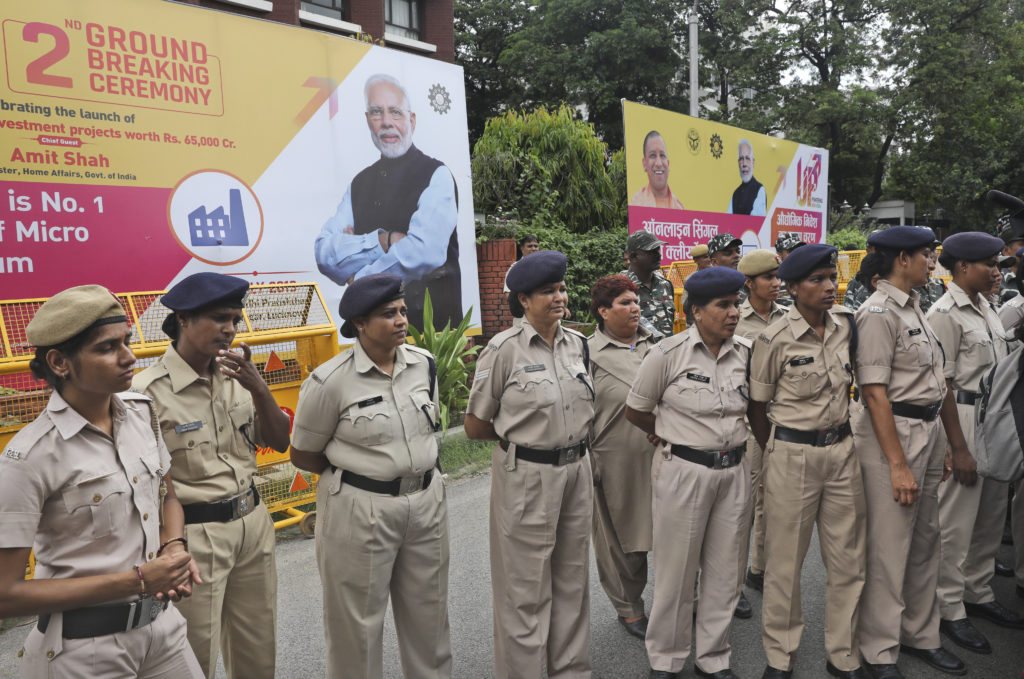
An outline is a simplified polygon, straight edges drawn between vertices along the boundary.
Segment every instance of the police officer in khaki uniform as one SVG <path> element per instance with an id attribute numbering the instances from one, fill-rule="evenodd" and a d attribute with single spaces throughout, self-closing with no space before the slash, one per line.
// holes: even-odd
<path id="1" fill-rule="evenodd" d="M 977 476 L 975 460 L 969 455 L 952 457 L 953 476 L 939 489 L 940 555 L 939 582 L 940 630 L 955 643 L 974 652 L 990 653 L 992 649 L 987 640 L 972 624 L 967 616 L 981 617 L 1007 627 L 1024 627 L 1024 619 L 995 601 L 989 582 L 993 575 L 995 556 L 1001 542 L 1008 494 L 1007 484 Z M 981 379 L 1007 352 L 1002 323 L 984 297 L 1001 279 L 999 257 L 1003 244 L 999 238 L 978 232 L 963 232 L 946 238 L 940 262 L 954 275 L 947 291 L 933 306 L 926 317 L 944 350 L 947 387 L 954 392 L 960 421 L 969 449 L 973 448 L 975 409 Z"/>
<path id="2" fill-rule="evenodd" d="M 785 316 L 787 310 L 776 302 L 781 291 L 781 282 L 777 274 L 782 257 L 768 249 L 759 249 L 744 255 L 736 268 L 746 276 L 747 299 L 740 304 L 740 317 L 735 334 L 752 342 L 771 324 Z M 752 434 L 748 437 L 746 455 L 751 473 L 753 546 L 740 549 L 741 569 L 746 570 L 746 583 L 757 591 L 763 591 L 765 565 L 764 544 L 765 535 L 764 512 L 764 501 L 762 485 L 762 449 Z M 748 551 L 751 565 L 747 571 Z"/>
<path id="3" fill-rule="evenodd" d="M 692 648 L 696 646 L 695 671 L 698 676 L 731 679 L 729 632 L 739 593 L 741 544 L 746 540 L 750 507 L 750 473 L 743 460 L 747 437 L 745 422 L 749 342 L 733 336 L 738 319 L 738 293 L 747 278 L 731 267 L 713 267 L 690 275 L 685 284 L 695 324 L 685 332 L 663 340 L 647 354 L 627 399 L 626 418 L 659 442 L 652 471 L 655 591 L 646 640 L 652 679 L 668 679 L 680 673 Z M 696 635 L 692 635 L 694 586 L 700 570 L 701 592 L 696 618 Z"/>
<path id="4" fill-rule="evenodd" d="M 648 623 L 642 595 L 647 583 L 648 559 L 652 536 L 650 472 L 654 449 L 645 434 L 625 419 L 625 401 L 642 360 L 654 343 L 652 336 L 641 325 L 637 285 L 624 276 L 610 276 L 597 281 L 591 291 L 591 314 L 598 319 L 598 327 L 590 339 L 591 361 L 590 369 L 595 391 L 595 414 L 591 434 L 593 458 L 594 492 L 593 544 L 600 581 L 627 632 L 641 639 L 645 638 Z"/>
<path id="5" fill-rule="evenodd" d="M 349 679 L 378 679 L 382 678 L 384 617 L 390 597 L 404 675 L 409 679 L 442 679 L 452 676 L 447 601 L 449 554 L 448 524 L 444 485 L 439 470 L 435 432 L 440 412 L 436 400 L 435 366 L 430 352 L 405 344 L 408 323 L 401 276 L 372 273 L 348 285 L 339 306 L 343 336 L 357 339 L 352 346 L 317 368 L 303 384 L 296 412 L 291 458 L 296 467 L 322 474 L 318 485 L 316 554 L 322 585 L 328 676 Z"/>
<path id="6" fill-rule="evenodd" d="M 188 638 L 208 679 L 213 679 L 220 651 L 228 677 L 250 679 L 275 676 L 277 576 L 274 557 L 275 539 L 272 520 L 252 481 L 257 469 L 255 449 L 266 444 L 283 453 L 288 448 L 289 418 L 278 406 L 251 359 L 249 347 L 242 342 L 242 355 L 230 350 L 249 283 L 236 278 L 216 273 L 196 273 L 181 280 L 160 299 L 171 310 L 162 327 L 173 342 L 162 357 L 134 378 L 133 389 L 153 397 L 161 429 L 172 457 L 171 476 L 175 481 L 185 514 L 185 535 L 205 581 L 180 608 L 188 623 Z"/>
<path id="7" fill-rule="evenodd" d="M 835 306 L 837 249 L 826 244 L 810 244 L 793 251 L 777 270 L 794 296 L 794 304 L 782 320 L 774 322 L 755 340 L 750 370 L 751 426 L 760 444 L 765 446 L 765 513 L 767 517 L 766 553 L 771 566 L 765 576 L 763 611 L 763 639 L 768 662 L 762 679 L 780 679 L 791 676 L 803 628 L 800 575 L 814 527 L 818 526 L 822 556 L 827 571 L 825 642 L 828 653 L 826 672 L 842 679 L 862 679 L 856 639 L 860 595 L 865 580 L 865 504 L 860 465 L 854 452 L 849 415 L 849 394 L 852 381 L 853 316 L 845 307 Z"/>
<path id="8" fill-rule="evenodd" d="M 130 348 L 131 334 L 122 305 L 105 287 L 88 285 L 67 289 L 41 305 L 26 329 L 27 338 L 38 349 L 30 365 L 34 375 L 54 387 L 44 411 L 11 440 L 0 456 L 0 618 L 40 614 L 19 655 L 22 678 L 102 679 L 169 676 L 199 679 L 203 675 L 186 638 L 185 620 L 169 602 L 187 597 L 202 580 L 184 539 L 181 507 L 166 472 L 171 458 L 153 425 L 150 398 L 126 391 L 131 383 L 135 358 Z M 23 579 L 33 545 L 36 561 L 33 580 Z"/>
<path id="9" fill-rule="evenodd" d="M 903 677 L 896 664 L 901 651 L 918 657 L 939 671 L 962 675 L 966 670 L 960 659 L 940 646 L 937 589 L 939 555 L 938 488 L 945 474 L 944 460 L 947 438 L 953 451 L 967 453 L 952 394 L 946 391 L 942 349 L 918 305 L 918 295 L 911 288 L 925 284 L 933 265 L 927 255 L 935 234 L 929 229 L 910 226 L 894 226 L 871 235 L 867 241 L 875 250 L 862 260 L 861 271 L 869 280 L 879 275 L 875 291 L 855 313 L 859 333 L 856 376 L 866 408 L 855 412 L 853 424 L 856 450 L 861 463 L 867 511 L 867 569 L 861 604 L 859 643 L 865 668 L 874 679 L 891 679 Z"/>
<path id="10" fill-rule="evenodd" d="M 465 430 L 470 439 L 499 439 L 493 452 L 490 516 L 490 550 L 494 616 L 494 669 L 496 678 L 540 679 L 544 664 L 551 679 L 590 678 L 589 547 L 593 507 L 593 479 L 587 440 L 594 414 L 594 392 L 587 365 L 586 338 L 560 324 L 568 299 L 564 278 L 568 262 L 561 252 L 543 250 L 515 263 L 507 277 L 511 315 L 526 318 L 522 326 L 495 335 L 481 354 L 468 403 Z"/>

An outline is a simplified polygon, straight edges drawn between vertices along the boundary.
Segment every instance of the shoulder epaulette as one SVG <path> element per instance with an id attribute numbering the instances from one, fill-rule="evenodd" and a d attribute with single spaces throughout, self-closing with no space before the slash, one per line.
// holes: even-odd
<path id="1" fill-rule="evenodd" d="M 331 374 L 354 357 L 354 352 L 351 346 L 319 366 L 310 374 L 310 378 L 319 383 L 322 384 L 328 379 Z"/>
<path id="2" fill-rule="evenodd" d="M 496 350 L 500 348 L 505 341 L 521 333 L 523 330 L 522 326 L 510 328 L 499 333 L 492 337 L 485 348 L 491 348 L 492 350 Z"/>
<path id="3" fill-rule="evenodd" d="M 771 344 L 775 337 L 786 328 L 790 327 L 787 317 L 783 317 L 771 323 L 756 338 L 766 344 Z"/>
<path id="4" fill-rule="evenodd" d="M 748 350 L 752 348 L 752 341 L 746 338 L 739 335 L 734 335 L 733 340 L 738 344 L 747 348 Z"/>
<path id="5" fill-rule="evenodd" d="M 429 351 L 415 345 L 407 344 L 406 343 L 405 348 L 415 353 L 428 358 L 433 358 L 433 354 Z"/>
<path id="6" fill-rule="evenodd" d="M 167 366 L 161 361 L 158 362 L 148 367 L 136 374 L 133 378 L 131 390 L 134 392 L 145 393 L 149 386 L 158 379 L 169 374 Z"/>
<path id="7" fill-rule="evenodd" d="M 690 333 L 686 332 L 683 332 L 664 339 L 655 344 L 655 347 L 659 349 L 664 354 L 688 342 L 690 338 Z"/>
<path id="8" fill-rule="evenodd" d="M 17 462 L 25 460 L 42 438 L 56 427 L 49 417 L 41 415 L 24 427 L 9 441 L 0 454 L 0 458 Z"/>
<path id="9" fill-rule="evenodd" d="M 154 400 L 150 396 L 142 392 L 133 386 L 132 388 L 127 391 L 118 393 L 117 396 L 123 401 L 140 401 L 151 402 Z"/>
<path id="10" fill-rule="evenodd" d="M 582 333 L 574 329 L 566 327 L 563 327 L 563 331 L 567 333 L 567 334 L 571 334 L 585 340 L 586 338 Z"/>
<path id="11" fill-rule="evenodd" d="M 847 315 L 853 315 L 854 311 L 843 305 L 837 304 L 832 307 L 831 311 L 838 314 Z"/>
<path id="12" fill-rule="evenodd" d="M 887 309 L 883 306 L 873 305 L 868 306 L 868 313 L 884 313 Z"/>

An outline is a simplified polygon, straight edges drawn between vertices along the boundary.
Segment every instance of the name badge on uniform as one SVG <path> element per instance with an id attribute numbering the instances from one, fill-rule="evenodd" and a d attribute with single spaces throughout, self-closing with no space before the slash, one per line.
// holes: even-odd
<path id="1" fill-rule="evenodd" d="M 528 373 L 542 371 L 546 370 L 545 364 L 537 364 L 533 365 L 529 365 L 524 367 L 524 371 Z"/>
<path id="2" fill-rule="evenodd" d="M 710 383 L 710 377 L 698 374 L 692 373 L 687 373 L 686 378 L 690 380 L 695 381 L 706 384 Z"/>
<path id="3" fill-rule="evenodd" d="M 173 429 L 176 434 L 181 434 L 201 429 L 203 425 L 203 421 L 199 420 L 193 422 L 177 425 Z"/>
<path id="4" fill-rule="evenodd" d="M 374 405 L 383 401 L 383 396 L 379 395 L 378 396 L 363 400 L 358 402 L 357 405 L 360 408 L 368 407 L 369 406 Z"/>
<path id="5" fill-rule="evenodd" d="M 920 328 L 916 328 L 908 331 L 908 335 L 910 336 L 914 336 L 918 335 L 922 333 L 922 329 Z"/>
<path id="6" fill-rule="evenodd" d="M 796 367 L 805 365 L 810 364 L 814 362 L 814 357 L 803 357 L 790 360 L 789 365 Z"/>

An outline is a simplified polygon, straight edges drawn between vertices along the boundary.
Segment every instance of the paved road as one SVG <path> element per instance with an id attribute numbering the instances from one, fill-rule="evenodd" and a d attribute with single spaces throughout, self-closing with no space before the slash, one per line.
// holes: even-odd
<path id="1" fill-rule="evenodd" d="M 487 529 L 489 477 L 485 475 L 452 484 L 448 490 L 451 533 L 450 611 L 455 678 L 476 679 L 491 676 L 492 638 Z M 315 564 L 313 543 L 291 531 L 280 532 L 277 551 L 280 575 L 278 675 L 279 679 L 307 679 L 325 676 L 319 576 Z M 591 564 L 592 624 L 592 654 L 595 679 L 642 679 L 648 675 L 647 657 L 642 642 L 627 635 L 616 622 L 615 614 L 600 588 L 592 560 Z M 799 679 L 827 678 L 823 645 L 824 605 L 823 601 L 824 571 L 814 540 L 803 574 L 806 627 L 795 677 Z M 968 676 L 978 679 L 1021 679 L 1024 666 L 1024 631 L 1004 630 L 983 621 L 976 623 L 997 649 L 990 657 L 961 652 L 970 669 Z M 734 672 L 744 679 L 760 678 L 765 661 L 759 630 L 760 594 L 747 592 L 756 612 L 752 620 L 736 620 L 732 630 Z M 16 652 L 30 628 L 26 625 L 0 635 L 0 677 L 16 676 Z M 388 615 L 385 645 L 385 676 L 389 679 L 402 677 L 393 627 Z M 900 662 L 906 679 L 932 679 L 939 674 L 909 656 Z M 1024 609 L 1024 601 L 1016 597 L 1011 579 L 994 578 L 998 598 L 1018 609 Z M 681 676 L 692 678 L 692 660 Z M 1010 557 L 1006 546 L 1001 553 L 1004 558 Z M 649 587 L 645 597 L 650 607 Z"/>

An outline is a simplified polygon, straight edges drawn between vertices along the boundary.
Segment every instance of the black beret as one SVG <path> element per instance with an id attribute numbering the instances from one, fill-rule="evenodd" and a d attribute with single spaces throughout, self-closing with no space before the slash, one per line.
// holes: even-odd
<path id="1" fill-rule="evenodd" d="M 192 311 L 219 303 L 225 306 L 243 306 L 245 295 L 249 287 L 249 282 L 232 276 L 210 272 L 202 272 L 188 276 L 175 285 L 162 296 L 161 301 L 166 307 L 174 311 Z"/>
<path id="2" fill-rule="evenodd" d="M 405 293 L 402 278 L 396 274 L 379 273 L 363 276 L 347 286 L 339 304 L 339 314 L 344 320 L 341 330 L 342 336 L 349 338 L 356 338 L 356 332 L 351 320 L 367 315 L 379 306 L 404 297 Z"/>
<path id="3" fill-rule="evenodd" d="M 897 225 L 875 232 L 868 236 L 867 244 L 876 247 L 904 250 L 914 249 L 930 245 L 936 241 L 936 237 L 931 228 L 905 225 Z"/>
<path id="4" fill-rule="evenodd" d="M 778 273 L 779 278 L 785 281 L 796 281 L 801 280 L 818 267 L 835 266 L 838 251 L 835 247 L 825 244 L 817 244 L 808 244 L 793 250 L 781 264 Z"/>
<path id="5" fill-rule="evenodd" d="M 506 279 L 506 285 L 512 293 L 529 293 L 543 285 L 563 281 L 567 270 L 567 258 L 562 252 L 551 250 L 541 250 L 519 260 L 509 269 Z"/>
<path id="6" fill-rule="evenodd" d="M 963 232 L 948 236 L 942 244 L 943 254 L 956 260 L 971 262 L 984 260 L 998 255 L 1004 247 L 1004 243 L 1002 239 L 983 232 Z"/>
<path id="7" fill-rule="evenodd" d="M 685 291 L 692 297 L 711 299 L 737 293 L 742 288 L 746 281 L 746 275 L 730 267 L 720 266 L 713 266 L 698 271 L 688 276 L 684 284 Z"/>

